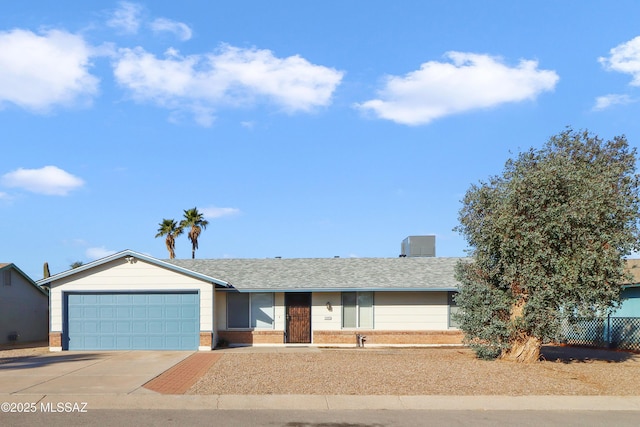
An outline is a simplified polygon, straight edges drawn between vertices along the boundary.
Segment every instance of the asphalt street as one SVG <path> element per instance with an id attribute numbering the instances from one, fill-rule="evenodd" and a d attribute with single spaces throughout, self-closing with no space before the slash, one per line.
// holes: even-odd
<path id="1" fill-rule="evenodd" d="M 607 412 L 603 411 L 449 411 L 434 410 L 430 411 L 413 410 L 405 411 L 373 410 L 309 411 L 274 410 L 90 410 L 85 413 L 46 413 L 0 414 L 0 426 L 24 426 L 45 425 L 53 427 L 94 426 L 118 426 L 133 425 L 137 427 L 156 426 L 219 426 L 348 427 L 437 426 L 472 426 L 476 427 L 517 425 L 523 427 L 553 426 L 574 427 L 608 426 L 625 427 L 638 426 L 638 412 L 632 411 Z"/>

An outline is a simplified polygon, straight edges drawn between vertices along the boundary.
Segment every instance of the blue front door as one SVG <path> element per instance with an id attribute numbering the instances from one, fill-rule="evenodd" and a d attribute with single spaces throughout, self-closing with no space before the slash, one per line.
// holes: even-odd
<path id="1" fill-rule="evenodd" d="M 149 292 L 95 292 L 69 293 L 65 294 L 66 315 L 65 320 L 65 333 L 63 347 L 69 350 L 197 350 L 199 343 L 199 293 L 194 292 L 167 292 L 163 293 Z"/>

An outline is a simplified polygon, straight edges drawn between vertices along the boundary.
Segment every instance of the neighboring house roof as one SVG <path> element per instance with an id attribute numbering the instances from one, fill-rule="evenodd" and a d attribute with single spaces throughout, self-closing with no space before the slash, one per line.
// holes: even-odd
<path id="1" fill-rule="evenodd" d="M 292 291 L 296 290 L 313 291 L 386 290 L 406 290 L 451 291 L 457 290 L 459 284 L 455 279 L 455 265 L 464 258 L 411 257 L 400 257 L 396 258 L 323 258 L 281 259 L 277 258 L 261 259 L 183 259 L 164 260 L 168 263 L 210 276 L 224 278 L 230 285 L 239 290 L 248 292 L 267 291 Z"/>
<path id="2" fill-rule="evenodd" d="M 225 287 L 227 287 L 229 283 L 211 276 L 176 265 L 130 250 L 125 250 L 106 257 L 84 264 L 79 267 L 72 269 L 41 279 L 36 282 L 39 286 L 46 286 L 53 282 L 85 271 L 100 265 L 122 258 L 131 257 L 142 260 L 154 265 L 165 268 L 201 280 Z"/>
<path id="3" fill-rule="evenodd" d="M 633 279 L 631 284 L 640 284 L 640 259 L 627 259 L 626 262 L 626 270 L 632 275 Z"/>
<path id="4" fill-rule="evenodd" d="M 0 272 L 1 272 L 7 269 L 12 269 L 22 276 L 25 280 L 36 288 L 45 295 L 49 296 L 48 295 L 47 291 L 41 287 L 27 275 L 14 264 L 12 263 L 0 263 Z"/>

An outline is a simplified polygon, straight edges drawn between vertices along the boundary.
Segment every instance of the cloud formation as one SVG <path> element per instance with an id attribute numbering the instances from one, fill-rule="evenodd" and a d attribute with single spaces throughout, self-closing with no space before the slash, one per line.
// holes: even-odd
<path id="1" fill-rule="evenodd" d="M 123 1 L 119 3 L 119 7 L 112 13 L 107 23 L 108 26 L 115 29 L 120 32 L 126 34 L 136 34 L 140 27 L 142 7 L 138 4 Z"/>
<path id="2" fill-rule="evenodd" d="M 150 27 L 153 31 L 157 33 L 162 32 L 167 32 L 175 34 L 181 41 L 186 41 L 192 38 L 192 30 L 186 24 L 168 19 L 164 18 L 158 18 L 150 23 Z"/>
<path id="3" fill-rule="evenodd" d="M 0 103 L 11 103 L 26 109 L 45 113 L 56 104 L 69 106 L 76 103 L 90 100 L 98 91 L 99 80 L 89 72 L 92 49 L 87 45 L 82 37 L 60 30 L 49 30 L 39 35 L 27 30 L 16 29 L 6 32 L 0 32 Z"/>
<path id="4" fill-rule="evenodd" d="M 640 86 L 640 35 L 631 40 L 621 44 L 611 49 L 608 57 L 600 57 L 598 60 L 607 70 L 619 72 L 632 75 L 632 80 L 630 84 L 633 86 Z"/>
<path id="5" fill-rule="evenodd" d="M 623 94 L 610 94 L 602 96 L 596 98 L 596 103 L 593 108 L 594 111 L 599 111 L 604 110 L 615 105 L 624 105 L 629 104 L 635 102 L 629 95 Z"/>
<path id="6" fill-rule="evenodd" d="M 0 183 L 5 186 L 11 188 L 20 188 L 38 194 L 65 196 L 71 191 L 84 186 L 84 181 L 77 177 L 55 166 L 46 166 L 40 169 L 25 169 L 21 168 L 3 175 L 0 179 Z"/>
<path id="7" fill-rule="evenodd" d="M 231 216 L 239 214 L 240 210 L 236 208 L 211 207 L 200 209 L 205 218 L 213 219 L 227 216 Z"/>
<path id="8" fill-rule="evenodd" d="M 91 247 L 86 249 L 85 254 L 88 259 L 94 260 L 106 257 L 113 254 L 117 252 L 112 250 L 107 249 L 103 246 L 101 247 Z"/>
<path id="9" fill-rule="evenodd" d="M 133 49 L 120 49 L 118 57 L 113 65 L 115 77 L 119 84 L 130 91 L 134 99 L 145 102 L 151 102 L 169 109 L 191 112 L 201 124 L 211 123 L 215 110 L 223 106 L 248 106 L 262 101 L 276 105 L 287 112 L 308 111 L 331 104 L 332 94 L 343 78 L 343 73 L 332 68 L 316 65 L 297 55 L 278 59 L 270 50 L 246 49 L 223 45 L 218 51 L 201 55 L 182 56 L 174 49 L 169 49 L 163 58 L 159 58 L 140 47 Z"/>
<path id="10" fill-rule="evenodd" d="M 408 125 L 419 125 L 426 124 L 438 118 L 471 110 L 493 107 L 501 104 L 534 99 L 543 92 L 553 90 L 559 78 L 555 71 L 538 69 L 537 61 L 521 60 L 516 67 L 508 67 L 499 58 L 487 55 L 452 51 L 444 54 L 451 62 L 430 61 L 422 64 L 420 69 L 401 76 L 388 76 L 377 98 L 355 105 L 361 110 L 374 113 L 377 117 Z"/>

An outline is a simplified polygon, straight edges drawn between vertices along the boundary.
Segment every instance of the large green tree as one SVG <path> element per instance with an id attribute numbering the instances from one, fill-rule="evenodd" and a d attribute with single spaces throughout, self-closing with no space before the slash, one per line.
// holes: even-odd
<path id="1" fill-rule="evenodd" d="M 159 227 L 157 231 L 156 238 L 160 237 L 165 236 L 165 244 L 168 251 L 170 259 L 175 259 L 175 242 L 176 238 L 183 233 L 183 229 L 179 226 L 175 220 L 171 219 L 163 219 L 161 223 L 159 223 Z"/>
<path id="2" fill-rule="evenodd" d="M 180 228 L 183 229 L 189 228 L 188 237 L 192 244 L 192 259 L 195 259 L 195 252 L 198 248 L 198 239 L 201 233 L 206 227 L 208 225 L 208 221 L 204 219 L 204 215 L 195 208 L 184 210 L 184 219 L 180 223 Z"/>
<path id="3" fill-rule="evenodd" d="M 460 309 L 458 319 L 467 343 L 483 358 L 501 358 L 519 361 L 533 361 L 539 358 L 541 345 L 554 337 L 562 320 L 603 315 L 620 303 L 621 283 L 625 282 L 624 257 L 639 248 L 639 177 L 636 173 L 636 150 L 630 148 L 624 135 L 605 141 L 585 131 L 579 132 L 568 129 L 549 139 L 542 149 L 531 149 L 506 162 L 503 173 L 477 185 L 472 185 L 465 195 L 457 229 L 467 240 L 471 257 L 457 266 L 457 277 L 462 286 L 456 300 Z"/>

